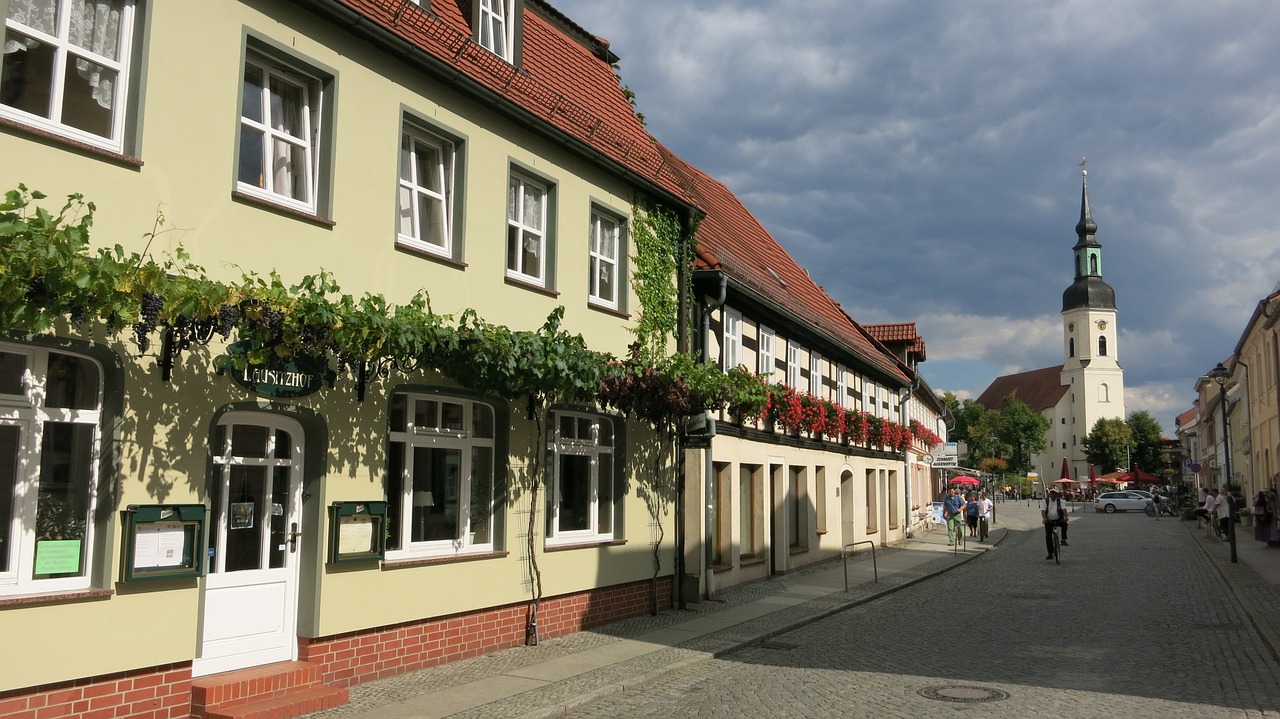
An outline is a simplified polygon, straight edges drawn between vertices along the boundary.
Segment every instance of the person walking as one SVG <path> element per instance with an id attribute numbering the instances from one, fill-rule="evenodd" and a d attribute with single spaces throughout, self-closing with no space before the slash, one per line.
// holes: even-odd
<path id="1" fill-rule="evenodd" d="M 963 510 L 965 503 L 957 488 L 951 487 L 946 498 L 943 503 L 943 517 L 946 523 L 948 535 L 948 545 L 952 546 L 962 539 L 961 535 L 963 518 Z"/>
<path id="2" fill-rule="evenodd" d="M 978 520 L 979 514 L 978 501 L 975 493 L 971 492 L 967 495 L 965 510 L 965 519 L 969 537 L 976 537 L 978 533 Z"/>
<path id="3" fill-rule="evenodd" d="M 993 515 L 994 503 L 988 496 L 987 492 L 980 492 L 978 503 L 978 512 L 979 534 L 980 540 L 984 540 L 989 532 L 990 525 Z"/>
<path id="4" fill-rule="evenodd" d="M 1051 489 L 1041 509 L 1042 521 L 1044 525 L 1047 554 L 1046 559 L 1054 559 L 1052 535 L 1054 526 L 1061 527 L 1061 546 L 1068 546 L 1067 537 L 1067 513 L 1062 501 L 1060 492 L 1056 487 Z"/>

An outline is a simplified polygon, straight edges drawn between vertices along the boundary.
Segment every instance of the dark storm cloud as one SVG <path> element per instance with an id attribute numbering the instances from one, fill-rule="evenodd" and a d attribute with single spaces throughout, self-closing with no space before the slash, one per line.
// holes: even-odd
<path id="1" fill-rule="evenodd" d="M 1170 429 L 1173 415 L 1189 407 L 1195 378 L 1231 352 L 1255 303 L 1280 281 L 1275 202 L 1280 183 L 1280 42 L 1280 4 L 1272 2 L 1102 2 L 785 0 L 742 2 L 552 0 L 553 4 L 591 32 L 609 38 L 652 133 L 682 156 L 729 186 L 825 289 L 863 322 L 917 321 L 930 349 L 924 372 L 938 388 L 979 393 L 996 374 L 1047 366 L 1061 362 L 1060 294 L 1070 282 L 1080 187 L 1078 160 L 1087 153 L 1091 202 L 1104 251 L 1104 275 L 1117 291 L 1128 408 L 1150 410 Z"/>

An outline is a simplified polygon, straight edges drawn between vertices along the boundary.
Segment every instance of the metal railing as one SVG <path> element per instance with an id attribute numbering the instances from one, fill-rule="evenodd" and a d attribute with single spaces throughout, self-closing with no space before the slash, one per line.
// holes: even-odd
<path id="1" fill-rule="evenodd" d="M 847 561 L 849 548 L 864 544 L 870 545 L 872 557 L 874 578 L 874 583 L 878 583 L 878 567 L 876 562 L 875 549 L 875 542 L 871 540 L 865 540 L 847 544 L 842 547 L 842 556 L 844 572 L 844 578 L 845 592 L 849 592 L 848 570 Z"/>

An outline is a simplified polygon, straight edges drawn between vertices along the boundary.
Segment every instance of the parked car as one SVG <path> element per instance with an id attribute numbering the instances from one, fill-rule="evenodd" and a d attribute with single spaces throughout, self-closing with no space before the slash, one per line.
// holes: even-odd
<path id="1" fill-rule="evenodd" d="M 1154 499 L 1154 495 L 1150 492 L 1145 490 L 1137 489 L 1129 489 L 1124 491 L 1135 493 L 1140 495 L 1146 498 Z"/>
<path id="2" fill-rule="evenodd" d="M 1095 500 L 1095 510 L 1099 512 L 1112 513 L 1119 511 L 1143 511 L 1149 498 L 1136 491 L 1125 490 L 1099 494 Z"/>

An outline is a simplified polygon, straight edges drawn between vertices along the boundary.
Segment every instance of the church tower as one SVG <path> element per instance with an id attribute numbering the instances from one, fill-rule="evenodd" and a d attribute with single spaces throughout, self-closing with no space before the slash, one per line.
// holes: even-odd
<path id="1" fill-rule="evenodd" d="M 1064 360 L 1060 379 L 1067 392 L 1065 414 L 1072 426 L 1061 428 L 1069 431 L 1072 439 L 1067 451 L 1073 466 L 1084 460 L 1083 440 L 1099 418 L 1126 418 L 1122 367 L 1118 360 L 1118 334 L 1115 290 L 1102 279 L 1102 247 L 1095 239 L 1097 226 L 1091 215 L 1087 183 L 1087 171 L 1082 169 L 1082 194 L 1080 218 L 1075 228 L 1078 240 L 1074 247 L 1074 283 L 1063 292 Z"/>

